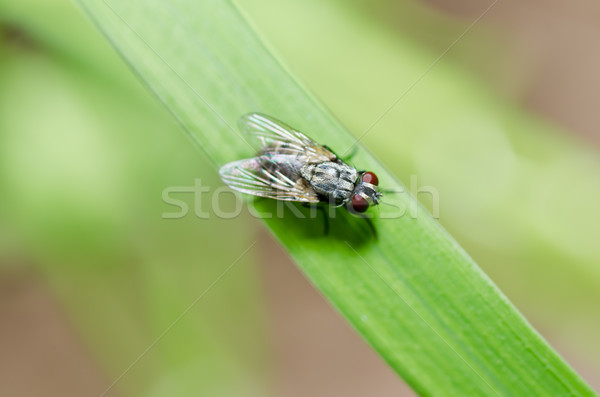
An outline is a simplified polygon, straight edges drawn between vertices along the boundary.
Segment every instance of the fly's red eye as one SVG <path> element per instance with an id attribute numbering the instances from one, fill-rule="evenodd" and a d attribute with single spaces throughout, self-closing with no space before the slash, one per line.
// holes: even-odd
<path id="1" fill-rule="evenodd" d="M 361 181 L 367 183 L 369 183 L 376 186 L 378 185 L 378 179 L 376 175 L 372 172 L 365 172 L 361 177 Z"/>
<path id="2" fill-rule="evenodd" d="M 360 195 L 359 194 L 355 194 L 352 198 L 352 208 L 357 212 L 364 212 L 368 209 L 369 205 L 368 201 Z"/>

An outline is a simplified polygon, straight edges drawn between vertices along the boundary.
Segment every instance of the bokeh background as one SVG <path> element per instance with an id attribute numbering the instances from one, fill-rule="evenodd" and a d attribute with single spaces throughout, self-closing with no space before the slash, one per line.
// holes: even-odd
<path id="1" fill-rule="evenodd" d="M 313 396 L 414 395 L 307 282 L 258 222 L 246 215 L 234 220 L 162 219 L 162 214 L 173 209 L 162 201 L 162 191 L 169 186 L 192 186 L 197 178 L 210 185 L 221 186 L 215 168 L 189 143 L 166 111 L 152 97 L 74 4 L 66 0 L 0 0 L 0 396 L 99 396 L 105 391 L 111 396 Z M 239 4 L 282 59 L 355 135 L 360 135 L 408 89 L 396 106 L 365 136 L 363 141 L 407 186 L 415 175 L 420 186 L 434 186 L 440 193 L 440 220 L 530 321 L 594 388 L 600 391 L 600 123 L 596 112 L 600 98 L 599 3 L 591 1 L 499 1 L 469 30 L 491 3 L 462 0 L 450 3 L 439 1 L 247 0 Z M 257 236 L 260 243 L 198 301 L 189 308 Z M 183 193 L 180 198 L 193 206 L 194 198 Z"/>

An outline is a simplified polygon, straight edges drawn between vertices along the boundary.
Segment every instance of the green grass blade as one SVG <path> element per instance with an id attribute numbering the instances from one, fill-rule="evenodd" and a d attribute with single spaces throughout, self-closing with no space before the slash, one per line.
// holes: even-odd
<path id="1" fill-rule="evenodd" d="M 530 326 L 459 246 L 406 192 L 392 198 L 395 207 L 382 207 L 375 222 L 379 237 L 374 239 L 364 222 L 338 210 L 330 235 L 323 237 L 321 219 L 296 219 L 292 211 L 308 212 L 297 208 L 284 208 L 284 219 L 266 219 L 267 225 L 310 279 L 393 368 L 418 392 L 425 395 L 594 395 L 591 390 Z M 235 7 L 227 1 L 79 0 L 83 7 L 121 54 L 180 122 L 192 140 L 199 145 L 217 166 L 253 154 L 235 128 L 237 119 L 247 112 L 260 111 L 282 119 L 343 154 L 353 142 L 353 138 L 278 62 Z M 403 186 L 362 147 L 352 162 L 377 173 L 385 189 L 402 190 Z M 256 202 L 257 211 L 273 213 L 278 209 L 275 201 Z"/>

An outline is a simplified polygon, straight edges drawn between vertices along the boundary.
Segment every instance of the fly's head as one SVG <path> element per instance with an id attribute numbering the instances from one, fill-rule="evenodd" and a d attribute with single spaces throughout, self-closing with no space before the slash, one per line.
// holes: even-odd
<path id="1" fill-rule="evenodd" d="M 370 205 L 379 205 L 379 198 L 383 194 L 379 192 L 378 183 L 378 178 L 373 172 L 367 171 L 369 172 L 363 172 L 358 179 L 352 194 L 350 203 L 353 210 L 361 213 L 366 211 Z"/>

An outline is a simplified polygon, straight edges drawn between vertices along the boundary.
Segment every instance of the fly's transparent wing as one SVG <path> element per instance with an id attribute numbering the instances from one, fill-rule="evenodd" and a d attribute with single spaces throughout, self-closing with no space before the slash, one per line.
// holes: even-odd
<path id="1" fill-rule="evenodd" d="M 284 155 L 265 155 L 247 159 L 239 160 L 224 165 L 220 170 L 220 175 L 225 184 L 235 190 L 252 195 L 280 200 L 316 203 L 320 201 L 317 194 L 300 174 L 301 165 L 294 156 Z"/>
<path id="2" fill-rule="evenodd" d="M 329 161 L 335 161 L 337 158 L 335 154 L 325 147 L 315 142 L 303 134 L 284 123 L 269 116 L 257 113 L 251 113 L 240 118 L 239 123 L 240 130 L 257 138 L 262 143 L 261 153 L 273 155 L 280 154 L 285 155 L 296 156 L 298 160 L 307 163 L 319 163 Z"/>

